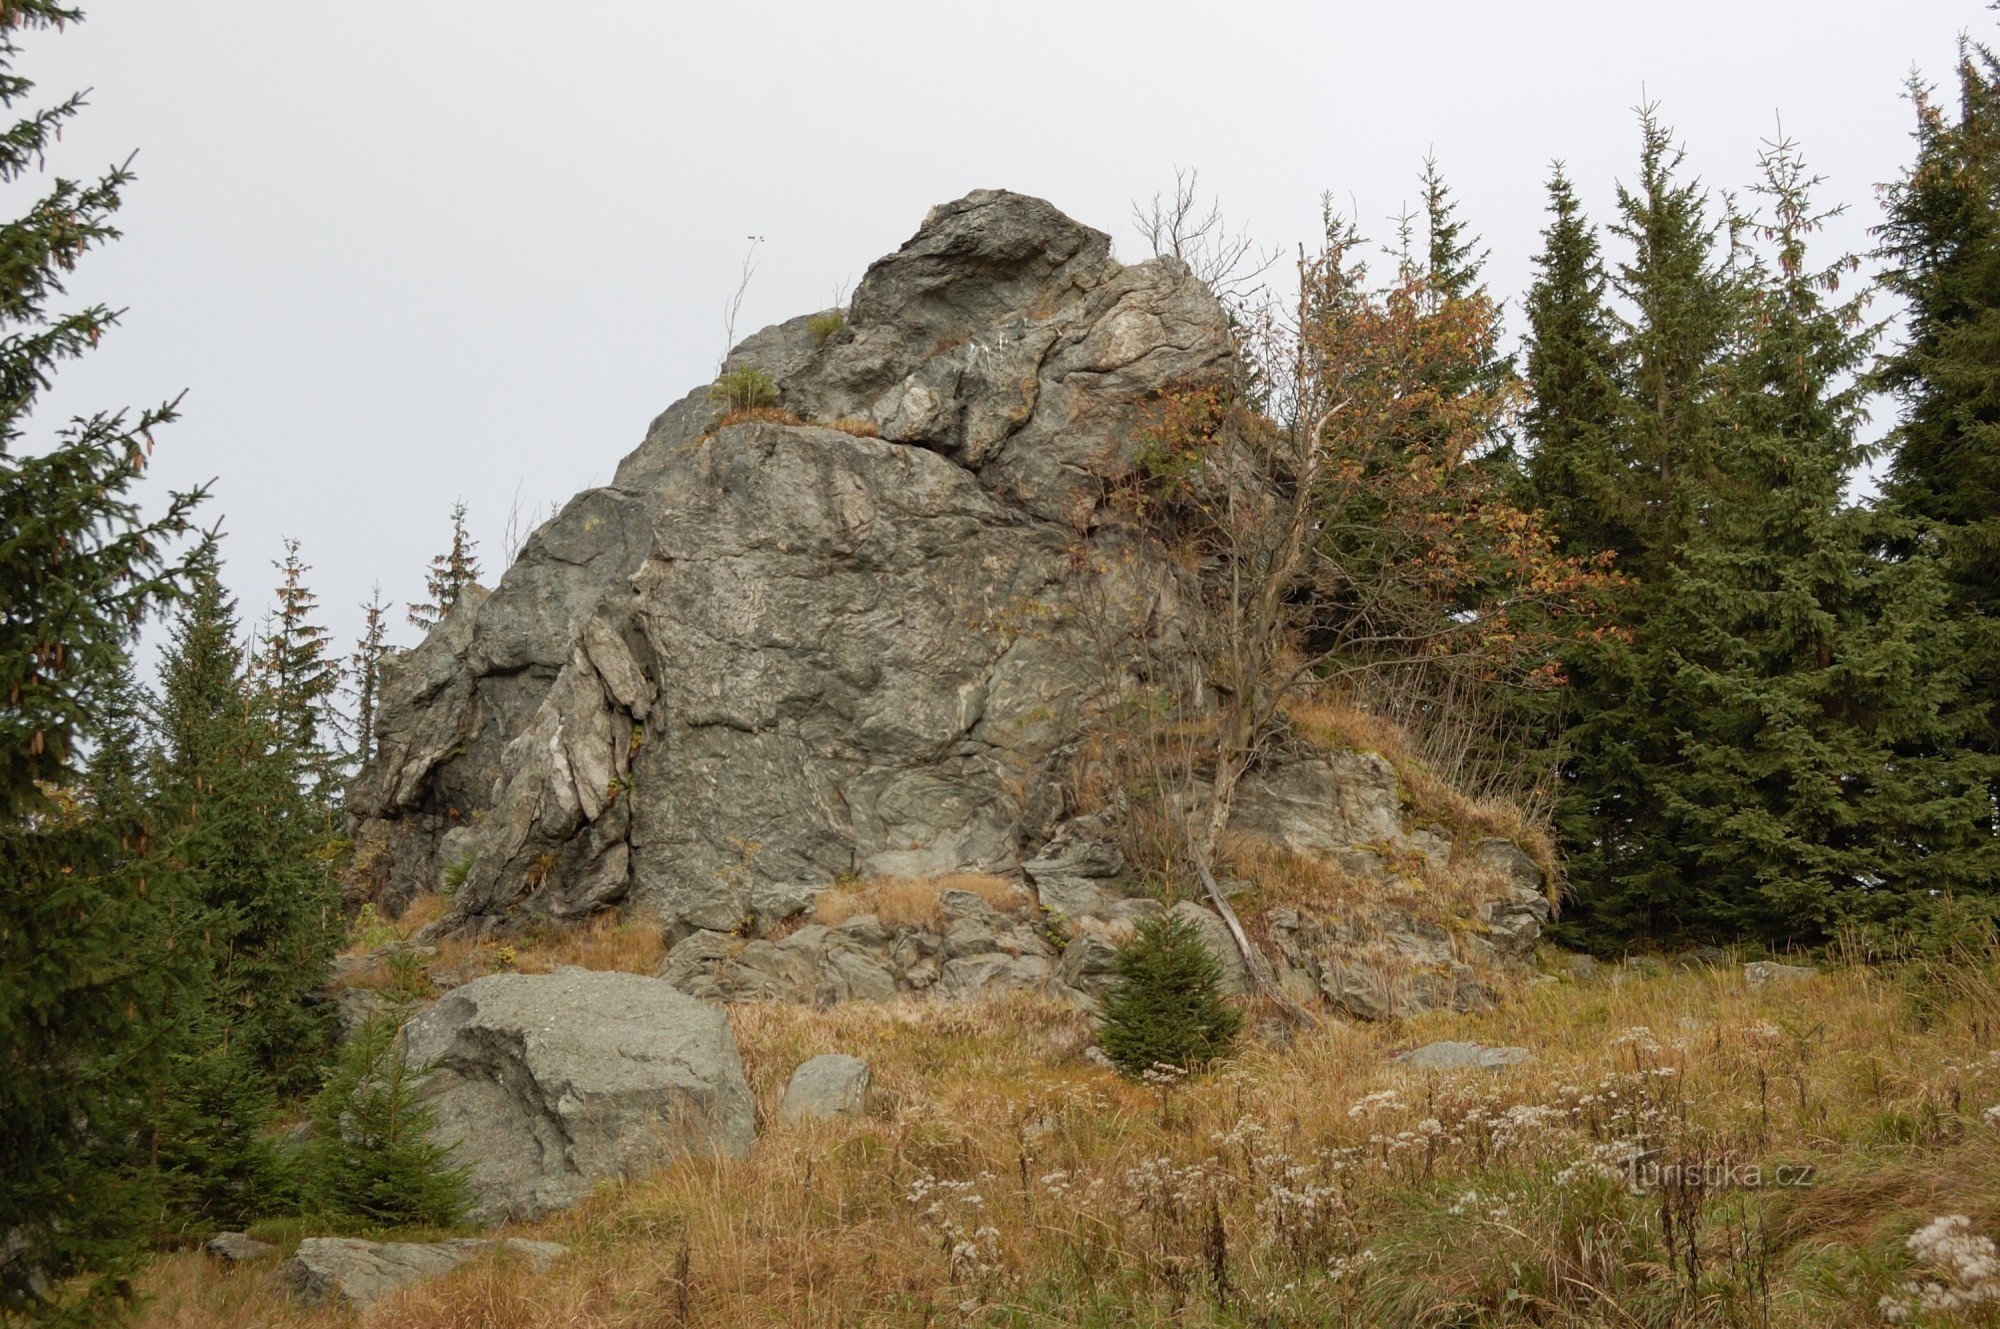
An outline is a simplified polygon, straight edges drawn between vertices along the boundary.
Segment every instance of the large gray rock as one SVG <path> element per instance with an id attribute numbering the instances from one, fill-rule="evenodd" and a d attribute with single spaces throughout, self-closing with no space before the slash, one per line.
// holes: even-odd
<path id="1" fill-rule="evenodd" d="M 802 424 L 744 423 L 717 430 L 705 388 L 663 413 L 608 487 L 582 493 L 532 536 L 490 596 L 471 595 L 418 647 L 386 665 L 378 749 L 351 791 L 362 875 L 390 899 L 431 887 L 451 859 L 463 866 L 454 927 L 526 915 L 566 918 L 629 902 L 688 928 L 732 931 L 774 899 L 796 902 L 839 877 L 1014 870 L 1060 815 L 1066 758 L 1121 669 L 1182 654 L 1183 573 L 1101 503 L 1107 480 L 1132 464 L 1154 396 L 1171 382 L 1218 373 L 1231 356 L 1225 316 L 1210 294 L 1172 258 L 1121 268 L 1103 236 L 1034 198 L 983 190 L 932 212 L 912 241 L 868 270 L 839 333 L 823 343 L 802 318 L 755 335 L 733 353 L 730 367 L 767 373 Z"/>
<path id="2" fill-rule="evenodd" d="M 788 1125 L 859 1115 L 864 1109 L 871 1080 L 870 1068 L 865 1061 L 843 1054 L 824 1054 L 810 1059 L 797 1068 L 789 1081 L 778 1110 L 779 1119 Z"/>
<path id="3" fill-rule="evenodd" d="M 743 1156 L 754 1139 L 754 1104 L 726 1014 L 654 978 L 570 969 L 547 975 L 497 974 L 457 987 L 405 1029 L 405 1057 L 423 1077 L 421 1093 L 435 1114 L 435 1138 L 457 1147 L 457 1161 L 470 1168 L 474 1219 L 532 1218 L 576 1202 L 601 1180 L 639 1175 L 672 1158 L 689 1154 Z"/>
<path id="4" fill-rule="evenodd" d="M 555 1243 L 517 1239 L 458 1239 L 432 1243 L 378 1242 L 340 1238 L 308 1238 L 301 1242 L 295 1254 L 280 1267 L 280 1279 L 293 1297 L 311 1304 L 331 1303 L 362 1310 L 397 1289 L 443 1275 L 472 1258 L 499 1252 L 504 1256 L 525 1259 L 538 1274 L 567 1252 L 565 1247 Z"/>

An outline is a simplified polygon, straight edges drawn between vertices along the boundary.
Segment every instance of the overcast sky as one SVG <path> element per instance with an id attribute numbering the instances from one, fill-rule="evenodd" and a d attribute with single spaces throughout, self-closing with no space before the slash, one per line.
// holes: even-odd
<path id="1" fill-rule="evenodd" d="M 1599 221 L 1635 158 L 1634 104 L 1656 98 L 1706 182 L 1741 187 L 1779 121 L 1850 209 L 1831 242 L 1865 249 L 1878 192 L 1909 156 L 1908 74 L 1948 79 L 1959 33 L 1989 34 L 1992 16 L 1971 0 L 1754 0 L 1254 3 L 1250 0 L 760 3 L 750 0 L 345 0 L 86 0 L 82 27 L 29 38 L 22 68 L 47 94 L 94 89 L 51 167 L 75 175 L 139 151 L 120 243 L 90 260 L 72 292 L 129 309 L 106 347 L 64 375 L 45 415 L 186 396 L 184 420 L 161 437 L 155 484 L 214 481 L 232 583 L 250 618 L 264 612 L 281 536 L 300 539 L 333 628 L 346 639 L 374 582 L 398 605 L 417 596 L 454 499 L 466 501 L 493 582 L 510 505 L 543 506 L 608 478 L 655 413 L 713 372 L 748 236 L 764 237 L 737 332 L 825 306 L 913 231 L 928 207 L 983 186 L 1031 192 L 1115 236 L 1120 257 L 1142 259 L 1130 208 L 1188 166 L 1260 240 L 1288 246 L 1311 237 L 1325 190 L 1384 238 L 1432 152 L 1491 251 L 1492 289 L 1516 305 L 1538 239 L 1548 163 L 1562 157 Z"/>

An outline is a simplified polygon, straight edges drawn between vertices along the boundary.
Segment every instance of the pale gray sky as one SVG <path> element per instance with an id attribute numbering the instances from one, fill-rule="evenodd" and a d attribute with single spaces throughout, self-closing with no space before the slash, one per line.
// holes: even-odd
<path id="1" fill-rule="evenodd" d="M 300 538 L 333 629 L 351 637 L 372 582 L 399 604 L 416 596 L 454 498 L 466 500 L 493 582 L 509 505 L 554 503 L 609 475 L 655 413 L 712 372 L 747 236 L 765 237 L 737 332 L 823 306 L 914 230 L 928 206 L 982 186 L 1028 191 L 1117 236 L 1121 257 L 1140 258 L 1130 207 L 1191 165 L 1231 216 L 1274 245 L 1311 238 L 1323 190 L 1352 203 L 1375 237 L 1411 198 L 1422 157 L 1433 151 L 1491 253 L 1492 288 L 1511 300 L 1527 283 L 1550 159 L 1563 157 L 1598 221 L 1636 154 L 1631 106 L 1654 97 L 1711 185 L 1745 185 L 1778 118 L 1851 211 L 1834 240 L 1865 248 L 1877 192 L 1908 159 L 1907 73 L 1948 80 L 1958 33 L 1993 30 L 1975 0 L 1561 0 L 1274 3 L 1159 0 L 862 3 L 651 0 L 346 0 L 84 0 L 88 21 L 64 35 L 31 37 L 22 67 L 48 93 L 95 89 L 53 165 L 72 175 L 140 150 L 121 243 L 90 261 L 73 292 L 130 308 L 124 329 L 64 378 L 51 406 L 66 411 L 154 401 L 186 388 L 185 419 L 161 437 L 156 482 L 217 481 L 209 516 L 224 518 L 231 580 L 251 617 L 264 611 L 281 536 Z"/>

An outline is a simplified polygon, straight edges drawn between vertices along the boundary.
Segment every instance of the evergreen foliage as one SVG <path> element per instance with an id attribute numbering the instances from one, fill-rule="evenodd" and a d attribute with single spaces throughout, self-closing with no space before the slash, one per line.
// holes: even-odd
<path id="1" fill-rule="evenodd" d="M 83 255 L 117 235 L 110 221 L 132 176 L 117 167 L 90 181 L 57 176 L 20 216 L 0 225 L 0 576 L 0 1319 L 87 1323 L 103 1320 L 123 1297 L 148 1203 L 144 1176 L 130 1169 L 126 1150 L 176 1035 L 172 1009 L 190 984 L 186 949 L 143 856 L 151 829 L 131 746 L 133 727 L 127 654 L 142 618 L 172 597 L 178 576 L 168 554 L 200 495 L 175 494 L 159 517 L 143 518 L 130 492 L 144 472 L 155 429 L 173 419 L 173 406 L 80 418 L 28 444 L 29 415 L 63 363 L 87 353 L 117 321 L 103 305 L 63 313 L 50 307 Z M 0 134 L 0 180 L 22 190 L 83 100 L 75 96 L 19 117 Z M 22 33 L 75 22 L 77 12 L 49 0 L 18 0 L 0 7 L 0 105 L 14 110 L 33 90 L 13 69 Z M 78 754 L 90 742 L 104 745 L 87 773 Z"/>
<path id="2" fill-rule="evenodd" d="M 427 601 L 409 604 L 408 617 L 411 624 L 427 632 L 448 614 L 466 588 L 476 583 L 479 573 L 475 542 L 470 537 L 465 527 L 466 505 L 459 501 L 451 511 L 452 535 L 448 549 L 434 558 L 426 579 Z"/>
<path id="3" fill-rule="evenodd" d="M 400 1016 L 383 1014 L 355 1030 L 344 1045 L 336 1068 L 312 1103 L 314 1133 L 306 1158 L 306 1201 L 317 1213 L 369 1225 L 451 1227 L 462 1220 L 469 1199 L 466 1172 L 451 1163 L 451 1151 L 431 1140 L 431 1112 L 417 1095 L 418 1080 L 406 1066 L 398 1041 Z"/>
<path id="4" fill-rule="evenodd" d="M 168 819 L 167 860 L 203 923 L 203 952 L 208 962 L 206 1011 L 216 1021 L 210 1037 L 245 1057 L 283 1092 L 305 1087 L 315 1079 L 330 1036 L 330 1021 L 312 995 L 324 982 L 341 927 L 334 864 L 340 848 L 325 808 L 312 796 L 319 753 L 298 746 L 302 730 L 294 704 L 245 668 L 234 604 L 221 586 L 214 542 L 210 540 L 194 559 L 187 599 L 175 622 L 163 666 L 158 716 L 162 764 L 160 804 Z"/>
<path id="5" fill-rule="evenodd" d="M 1834 299 L 1853 258 L 1813 268 L 1807 246 L 1827 217 L 1812 208 L 1813 180 L 1789 143 L 1770 148 L 1754 195 L 1764 212 L 1710 224 L 1700 189 L 1675 177 L 1680 154 L 1649 109 L 1643 116 L 1640 185 L 1621 192 L 1621 235 L 1634 250 L 1615 283 L 1631 312 L 1614 344 L 1618 397 L 1606 408 L 1603 344 L 1596 333 L 1590 250 L 1565 190 L 1558 191 L 1532 311 L 1539 319 L 1531 364 L 1537 454 L 1529 472 L 1572 544 L 1598 542 L 1616 555 L 1628 585 L 1611 631 L 1573 650 L 1562 819 L 1574 899 L 1561 928 L 1569 940 L 1600 945 L 1749 939 L 1777 945 L 1817 945 L 1846 924 L 1896 925 L 1943 893 L 1991 881 L 1992 837 L 1983 833 L 1981 762 L 1962 745 L 1968 723 L 1960 640 L 1944 618 L 1944 590 L 1932 560 L 1882 557 L 1910 528 L 1893 516 L 1844 506 L 1843 485 L 1860 458 L 1861 373 L 1873 345 L 1861 298 Z"/>
<path id="6" fill-rule="evenodd" d="M 340 756 L 338 746 L 345 726 L 336 701 L 343 684 L 339 662 L 330 654 L 331 634 L 314 620 L 318 601 L 303 579 L 310 568 L 302 562 L 297 540 L 284 540 L 285 557 L 274 564 L 280 575 L 276 609 L 269 618 L 257 661 L 284 742 L 306 764 L 316 793 L 329 802 L 338 796 Z"/>
<path id="7" fill-rule="evenodd" d="M 370 602 L 362 606 L 365 615 L 363 630 L 349 663 L 350 695 L 354 707 L 352 760 L 358 765 L 367 762 L 375 751 L 376 717 L 379 705 L 381 665 L 388 652 L 385 638 L 387 605 L 383 605 L 379 583 L 374 589 Z"/>
<path id="8" fill-rule="evenodd" d="M 1458 206 L 1434 156 L 1425 158 L 1420 184 L 1423 196 L 1426 248 L 1420 271 L 1430 298 L 1440 305 L 1456 302 L 1483 302 L 1491 307 L 1493 317 L 1470 347 L 1458 391 L 1475 390 L 1502 396 L 1512 389 L 1513 359 L 1500 353 L 1501 323 L 1498 304 L 1490 296 L 1483 275 L 1489 253 L 1458 215 Z"/>
<path id="9" fill-rule="evenodd" d="M 1984 46 L 1968 45 L 1960 53 L 1955 119 L 1919 84 L 1910 89 L 1917 114 L 1915 161 L 1886 194 L 1887 217 L 1879 231 L 1886 287 L 1906 300 L 1905 339 L 1881 366 L 1879 381 L 1900 400 L 1901 414 L 1891 439 L 1891 466 L 1886 488 L 1895 510 L 1916 523 L 1897 549 L 1919 559 L 1937 553 L 1950 591 L 1950 613 L 1960 632 L 1973 731 L 1968 740 L 1986 755 L 2000 753 L 2000 61 Z"/>
<path id="10" fill-rule="evenodd" d="M 1192 1072 L 1227 1054 L 1241 1028 L 1241 1014 L 1221 996 L 1221 970 L 1194 924 L 1185 918 L 1166 913 L 1142 920 L 1134 937 L 1119 949 L 1116 959 L 1117 981 L 1105 998 L 1099 1042 L 1106 1055 L 1122 1073 L 1135 1080 L 1159 1065 Z"/>
<path id="11" fill-rule="evenodd" d="M 1525 304 L 1526 377 L 1530 395 L 1521 423 L 1533 446 L 1525 462 L 1525 491 L 1529 504 L 1545 512 L 1564 552 L 1575 555 L 1632 549 L 1634 532 L 1617 515 L 1623 498 L 1619 462 L 1614 452 L 1620 395 L 1612 315 L 1606 301 L 1607 282 L 1596 232 L 1586 219 L 1571 183 L 1558 163 L 1548 183 L 1550 221 Z"/>

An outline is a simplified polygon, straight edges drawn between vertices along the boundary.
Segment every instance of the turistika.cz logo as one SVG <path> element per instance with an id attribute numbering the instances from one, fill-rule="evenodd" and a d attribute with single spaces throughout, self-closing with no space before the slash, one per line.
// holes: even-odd
<path id="1" fill-rule="evenodd" d="M 1656 1150 L 1630 1156 L 1623 1165 L 1628 1185 L 1635 1194 L 1663 1188 L 1713 1190 L 1811 1187 L 1815 1182 L 1816 1168 L 1810 1164 L 1766 1164 L 1739 1160 L 1732 1154 L 1674 1159 L 1660 1157 Z"/>

